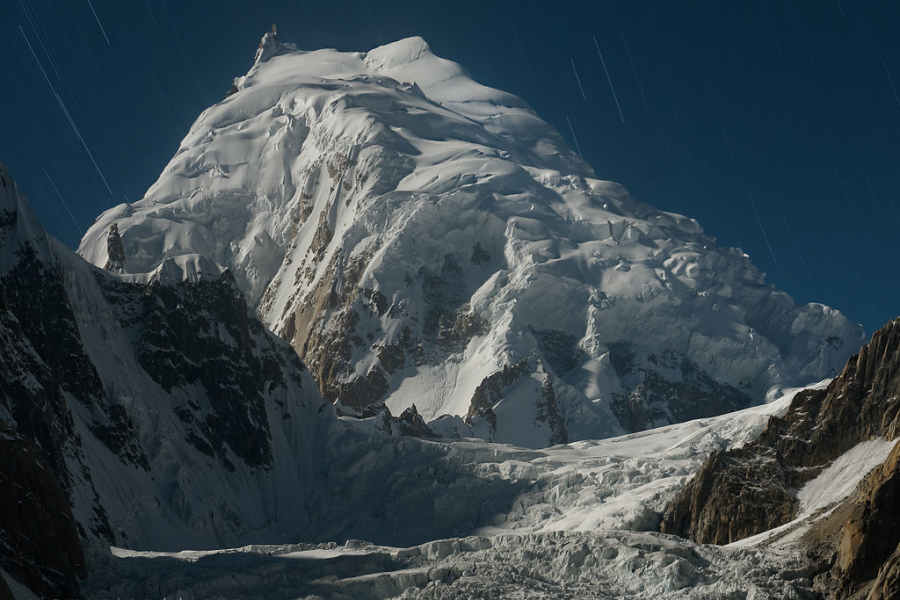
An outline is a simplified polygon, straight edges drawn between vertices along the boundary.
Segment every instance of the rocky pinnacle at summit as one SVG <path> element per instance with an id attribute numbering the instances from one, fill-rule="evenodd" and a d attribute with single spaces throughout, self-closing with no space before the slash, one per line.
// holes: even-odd
<path id="1" fill-rule="evenodd" d="M 125 268 L 125 256 L 124 247 L 119 233 L 117 224 L 113 223 L 109 229 L 107 241 L 108 259 L 104 269 L 108 271 L 112 271 L 118 273 L 123 273 Z"/>
<path id="2" fill-rule="evenodd" d="M 691 219 L 656 209 L 632 198 L 621 185 L 597 179 L 591 167 L 567 146 L 562 137 L 517 97 L 475 83 L 461 66 L 436 56 L 422 38 L 409 38 L 365 52 L 301 51 L 267 33 L 248 74 L 235 80 L 231 95 L 199 116 L 168 166 L 140 202 L 108 209 L 85 235 L 78 252 L 98 267 L 108 262 L 107 230 L 117 222 L 131 273 L 154 272 L 164 261 L 198 255 L 228 271 L 269 329 L 290 342 L 310 368 L 326 398 L 357 410 L 383 402 L 395 416 L 413 404 L 434 433 L 540 447 L 566 440 L 604 437 L 733 410 L 779 397 L 782 389 L 835 375 L 863 340 L 861 328 L 833 309 L 817 304 L 797 304 L 769 284 L 741 250 L 721 247 Z"/>

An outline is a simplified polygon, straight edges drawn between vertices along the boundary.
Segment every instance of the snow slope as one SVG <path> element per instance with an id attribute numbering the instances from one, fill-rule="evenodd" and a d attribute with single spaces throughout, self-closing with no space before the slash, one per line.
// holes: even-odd
<path id="1" fill-rule="evenodd" d="M 308 517 L 301 503 L 316 484 L 318 446 L 325 440 L 334 418 L 332 409 L 324 404 L 313 380 L 289 347 L 253 320 L 237 291 L 222 274 L 195 280 L 197 270 L 178 271 L 167 260 L 147 283 L 129 283 L 127 278 L 101 272 L 58 244 L 56 250 L 65 273 L 66 289 L 86 351 L 103 384 L 103 392 L 112 404 L 123 407 L 134 427 L 138 445 L 146 458 L 146 467 L 127 463 L 90 431 L 91 407 L 71 404 L 93 481 L 115 539 L 133 548 L 174 549 L 186 547 L 212 548 L 227 544 L 277 538 L 306 527 Z"/>
<path id="2" fill-rule="evenodd" d="M 807 483 L 796 492 L 800 505 L 797 515 L 790 522 L 756 535 L 728 544 L 732 547 L 772 547 L 786 549 L 804 547 L 804 536 L 818 523 L 822 522 L 851 497 L 859 485 L 873 469 L 883 464 L 898 442 L 879 438 L 862 442 L 849 450 L 837 458 L 815 478 Z"/>
<path id="3" fill-rule="evenodd" d="M 834 375 L 863 340 L 861 329 L 834 310 L 818 304 L 798 305 L 770 285 L 740 250 L 718 247 L 692 219 L 658 210 L 634 200 L 620 185 L 596 179 L 590 166 L 567 147 L 560 135 L 517 97 L 475 83 L 459 65 L 435 56 L 422 38 L 405 39 L 367 52 L 299 51 L 267 34 L 250 72 L 235 80 L 234 93 L 199 116 L 168 166 L 141 201 L 108 210 L 87 232 L 78 251 L 98 267 L 107 263 L 107 231 L 116 222 L 124 243 L 127 272 L 153 273 L 165 259 L 198 254 L 230 270 L 266 325 L 290 342 L 311 369 L 325 397 L 352 408 L 384 401 L 395 415 L 413 404 L 428 422 L 450 414 L 456 434 L 538 448 L 567 440 L 598 438 L 729 411 L 777 397 L 781 389 Z"/>

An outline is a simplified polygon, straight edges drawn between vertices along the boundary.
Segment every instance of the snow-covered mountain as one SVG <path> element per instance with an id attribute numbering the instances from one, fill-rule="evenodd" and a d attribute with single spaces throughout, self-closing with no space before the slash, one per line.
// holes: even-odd
<path id="1" fill-rule="evenodd" d="M 293 345 L 314 374 L 326 398 L 340 402 L 345 412 L 383 401 L 395 415 L 413 404 L 435 432 L 540 447 L 566 440 L 602 437 L 732 410 L 779 396 L 779 389 L 835 375 L 863 340 L 861 329 L 834 310 L 818 304 L 798 305 L 768 284 L 742 251 L 717 246 L 693 220 L 642 205 L 618 185 L 596 179 L 591 168 L 519 98 L 475 83 L 459 65 L 435 56 L 421 38 L 410 38 L 365 52 L 299 51 L 268 33 L 247 76 L 236 79 L 229 96 L 199 116 L 171 162 L 141 201 L 107 210 L 86 234 L 78 252 L 99 267 L 109 262 L 107 232 L 116 224 L 123 240 L 126 272 L 151 273 L 168 259 L 200 254 L 231 273 L 266 325 Z"/>
<path id="2" fill-rule="evenodd" d="M 395 420 L 375 411 L 373 417 L 336 420 L 292 350 L 255 320 L 229 274 L 197 257 L 168 258 L 155 272 L 138 276 L 104 271 L 90 265 L 45 234 L 6 171 L 0 167 L 0 473 L 6 492 L 0 497 L 0 597 L 245 597 L 249 598 L 532 597 L 684 596 L 697 591 L 717 596 L 747 589 L 764 596 L 787 597 L 809 588 L 805 580 L 779 576 L 781 571 L 802 572 L 809 567 L 802 553 L 720 549 L 651 534 L 669 500 L 709 452 L 741 445 L 761 430 L 768 415 L 785 409 L 787 398 L 740 413 L 600 442 L 585 442 L 539 451 L 470 441 L 422 440 L 396 434 L 422 431 L 424 424 L 412 410 Z"/>
<path id="3" fill-rule="evenodd" d="M 0 164 L 0 471 L 4 493 L 0 495 L 0 570 L 44 597 L 78 597 L 77 577 L 85 573 L 84 544 L 111 543 L 137 548 L 219 547 L 251 540 L 292 539 L 292 534 L 309 526 L 306 502 L 320 473 L 315 458 L 336 418 L 294 351 L 260 324 L 228 272 L 201 270 L 185 256 L 167 260 L 153 273 L 133 277 L 112 274 L 92 266 L 46 234 L 5 168 Z"/>

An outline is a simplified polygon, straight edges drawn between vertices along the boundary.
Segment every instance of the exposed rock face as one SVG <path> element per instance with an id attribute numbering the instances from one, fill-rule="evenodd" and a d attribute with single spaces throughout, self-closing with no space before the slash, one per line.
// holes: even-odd
<path id="1" fill-rule="evenodd" d="M 403 411 L 397 419 L 398 430 L 401 435 L 415 437 L 436 437 L 436 435 L 427 425 L 413 404 L 408 408 Z"/>
<path id="2" fill-rule="evenodd" d="M 882 565 L 879 571 L 877 579 L 873 583 L 869 594 L 866 600 L 896 600 L 900 595 L 900 545 Z"/>
<path id="3" fill-rule="evenodd" d="M 666 511 L 659 529 L 664 533 L 674 534 L 704 543 L 727 544 L 756 534 L 788 522 L 794 513 L 795 501 L 789 492 L 791 488 L 785 468 L 770 456 L 757 457 L 753 450 L 744 452 L 736 451 L 714 453 Z"/>
<path id="4" fill-rule="evenodd" d="M 900 505 L 900 444 L 898 444 L 883 465 L 873 471 L 861 485 L 852 503 L 850 515 L 843 528 L 837 555 L 837 565 L 844 579 L 845 589 L 851 590 L 876 577 L 900 544 L 900 527 L 897 510 Z"/>
<path id="5" fill-rule="evenodd" d="M 118 223 L 113 223 L 110 227 L 107 240 L 108 259 L 104 269 L 108 271 L 119 273 L 123 273 L 125 268 L 125 250 L 118 229 Z"/>
<path id="6" fill-rule="evenodd" d="M 312 452 L 332 417 L 296 354 L 257 320 L 229 275 L 185 263 L 163 265 L 153 277 L 129 280 L 91 266 L 47 237 L 0 164 L 0 479 L 5 493 L 0 495 L 0 566 L 21 584 L 44 597 L 78 597 L 78 577 L 84 574 L 82 543 L 115 543 L 126 547 L 211 546 L 254 537 L 278 539 L 277 528 L 297 529 L 307 522 L 302 500 L 313 490 Z"/>
<path id="7" fill-rule="evenodd" d="M 725 544 L 753 535 L 792 520 L 799 504 L 792 493 L 823 470 L 834 459 L 861 442 L 875 438 L 896 439 L 900 434 L 900 319 L 895 319 L 875 334 L 870 343 L 849 361 L 845 369 L 825 390 L 808 390 L 797 394 L 784 418 L 773 417 L 759 439 L 739 449 L 712 455 L 698 473 L 668 506 L 660 530 L 707 543 Z M 896 577 L 896 569 L 889 560 L 900 542 L 900 524 L 896 517 L 896 508 L 900 503 L 900 444 L 880 467 L 871 472 L 847 501 L 847 517 L 842 526 L 837 547 L 832 549 L 834 565 L 831 581 L 837 581 L 838 596 L 850 596 L 877 576 L 883 589 L 890 577 Z"/>
<path id="8" fill-rule="evenodd" d="M 47 597 L 78 598 L 78 578 L 85 575 L 85 558 L 68 497 L 57 476 L 41 456 L 42 452 L 30 441 L 10 430 L 0 423 L 0 486 L 4 491 L 0 496 L 0 561 L 5 570 L 34 592 Z M 4 597 L 2 589 L 4 584 L 0 586 L 0 598 Z"/>
<path id="9" fill-rule="evenodd" d="M 272 24 L 271 32 L 265 34 L 259 44 L 255 57 L 255 61 L 258 62 L 269 59 L 273 54 L 277 52 L 281 45 L 277 32 L 276 25 Z"/>
<path id="10" fill-rule="evenodd" d="M 619 343 L 610 345 L 610 360 L 626 393 L 614 393 L 611 405 L 614 414 L 628 431 L 639 431 L 674 422 L 680 422 L 732 412 L 749 406 L 752 400 L 748 393 L 728 384 L 717 381 L 682 352 L 666 349 L 656 352 L 631 352 L 632 344 Z"/>
<path id="11" fill-rule="evenodd" d="M 394 437 L 401 436 L 421 438 L 434 438 L 439 437 L 426 423 L 417 410 L 414 404 L 406 409 L 398 416 L 392 415 L 390 409 L 382 403 L 374 403 L 362 409 L 346 408 L 338 403 L 337 408 L 339 416 L 361 419 L 373 419 L 373 429 L 385 435 Z"/>
<path id="12" fill-rule="evenodd" d="M 0 494 L 0 527 L 4 544 L 0 545 L 0 566 L 38 593 L 69 598 L 77 595 L 77 575 L 83 574 L 84 559 L 72 512 L 72 496 L 77 489 L 85 504 L 78 526 L 82 533 L 113 541 L 106 511 L 99 504 L 71 407 L 86 409 L 80 424 L 103 445 L 119 444 L 123 459 L 134 464 L 146 464 L 131 421 L 107 400 L 96 369 L 86 354 L 64 284 L 62 269 L 54 259 L 46 236 L 4 168 L 0 164 L 0 222 L 0 422 L 0 474 L 6 494 Z"/>
<path id="13" fill-rule="evenodd" d="M 226 272 L 217 280 L 165 284 L 155 281 L 148 286 L 130 286 L 131 302 L 139 305 L 137 359 L 145 371 L 167 392 L 200 384 L 208 401 L 202 405 L 190 402 L 177 413 L 188 429 L 189 441 L 202 452 L 228 461 L 229 450 L 250 467 L 271 467 L 273 457 L 267 416 L 265 395 L 268 390 L 285 386 L 285 360 L 273 340 L 268 339 L 261 323 L 250 315 L 242 294 L 236 288 L 230 273 Z M 288 357 L 297 373 L 304 369 L 296 356 Z M 269 347 L 258 348 L 260 340 Z M 121 291 L 115 298 L 123 300 Z"/>

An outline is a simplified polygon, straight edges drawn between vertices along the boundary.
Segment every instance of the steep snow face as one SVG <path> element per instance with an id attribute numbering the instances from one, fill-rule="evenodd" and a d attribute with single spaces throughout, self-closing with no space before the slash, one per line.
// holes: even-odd
<path id="1" fill-rule="evenodd" d="M 741 251 L 718 247 L 692 220 L 635 202 L 620 185 L 595 179 L 591 168 L 519 98 L 475 83 L 459 65 L 435 56 L 421 38 L 410 38 L 364 53 L 300 52 L 267 33 L 250 73 L 236 80 L 230 97 L 201 114 L 163 174 L 140 202 L 107 210 L 86 234 L 79 251 L 98 267 L 108 263 L 106 232 L 118 222 L 129 273 L 152 273 L 167 259 L 199 254 L 230 270 L 265 324 L 292 344 L 312 370 L 325 396 L 351 408 L 384 401 L 395 415 L 412 405 L 442 433 L 538 447 L 573 439 L 601 437 L 728 411 L 779 396 L 780 388 L 834 375 L 863 340 L 861 329 L 833 310 L 817 304 L 797 306 L 787 295 L 774 290 Z"/>
<path id="2" fill-rule="evenodd" d="M 308 525 L 304 500 L 311 493 L 318 470 L 314 458 L 335 420 L 333 408 L 322 399 L 311 376 L 292 349 L 265 328 L 248 305 L 230 273 L 208 259 L 189 255 L 166 258 L 154 272 L 138 276 L 117 275 L 98 269 L 46 235 L 7 172 L 0 168 L 0 438 L 17 442 L 0 448 L 0 462 L 10 467 L 11 483 L 32 494 L 58 486 L 73 529 L 76 522 L 83 540 L 103 539 L 137 548 L 212 547 L 248 539 L 278 539 Z M 29 553 L 69 552 L 45 523 L 38 525 L 14 511 L 0 518 L 0 527 L 17 540 L 0 553 L 0 564 L 8 569 L 11 559 L 22 576 Z M 51 515 L 66 514 L 60 506 L 44 509 Z M 36 466 L 20 467 L 28 459 Z M 27 474 L 42 471 L 37 479 Z"/>
<path id="3" fill-rule="evenodd" d="M 69 404 L 96 494 L 95 501 L 102 509 L 110 538 L 130 548 L 178 549 L 219 547 L 224 544 L 285 538 L 309 525 L 304 501 L 316 486 L 318 467 L 316 458 L 334 420 L 334 410 L 323 401 L 312 378 L 291 348 L 273 335 L 254 317 L 229 272 L 220 272 L 192 257 L 168 258 L 147 281 L 133 281 L 98 270 L 64 248 L 59 248 L 67 297 L 75 316 L 83 347 L 103 387 L 97 391 L 110 413 L 121 417 L 127 427 L 114 423 L 104 436 L 97 431 L 95 405 Z M 75 493 L 75 518 L 85 519 L 91 506 Z"/>

